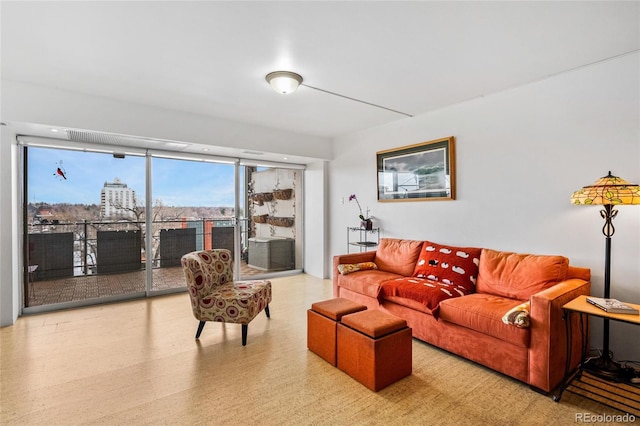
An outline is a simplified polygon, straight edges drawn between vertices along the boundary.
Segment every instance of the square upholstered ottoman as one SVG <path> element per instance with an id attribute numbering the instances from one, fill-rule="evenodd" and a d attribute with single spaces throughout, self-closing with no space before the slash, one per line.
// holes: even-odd
<path id="1" fill-rule="evenodd" d="M 337 324 L 343 316 L 361 311 L 366 310 L 366 306 L 357 303 L 343 298 L 337 298 L 324 301 L 313 303 L 311 308 L 307 312 L 307 345 L 310 350 L 333 365 L 336 366 L 336 356 Z"/>
<path id="2" fill-rule="evenodd" d="M 376 309 L 343 316 L 338 326 L 337 345 L 337 367 L 370 389 L 376 392 L 393 383 L 411 374 L 412 370 L 412 338 L 411 329 L 407 326 L 406 321 Z"/>

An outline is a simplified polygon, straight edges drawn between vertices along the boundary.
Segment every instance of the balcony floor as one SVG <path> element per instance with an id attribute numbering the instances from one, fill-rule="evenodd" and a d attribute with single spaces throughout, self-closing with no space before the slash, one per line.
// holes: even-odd
<path id="1" fill-rule="evenodd" d="M 29 282 L 29 307 L 92 299 L 145 292 L 145 283 L 146 271 L 144 270 L 125 273 L 79 276 L 42 281 Z M 166 268 L 154 268 L 152 289 L 157 291 L 186 287 L 182 267 L 168 267 Z M 241 274 L 244 279 L 259 274 L 265 273 L 265 271 L 257 270 L 242 262 L 241 269 Z"/>

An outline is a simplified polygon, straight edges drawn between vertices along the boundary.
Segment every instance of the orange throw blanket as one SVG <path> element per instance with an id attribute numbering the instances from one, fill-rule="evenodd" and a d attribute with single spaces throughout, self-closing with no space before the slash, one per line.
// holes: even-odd
<path id="1" fill-rule="evenodd" d="M 424 278 L 405 277 L 383 282 L 378 293 L 378 300 L 381 301 L 387 297 L 394 296 L 413 300 L 425 305 L 432 313 L 435 318 L 438 318 L 439 303 L 444 300 L 470 294 L 471 292 L 463 287 L 429 280 Z"/>

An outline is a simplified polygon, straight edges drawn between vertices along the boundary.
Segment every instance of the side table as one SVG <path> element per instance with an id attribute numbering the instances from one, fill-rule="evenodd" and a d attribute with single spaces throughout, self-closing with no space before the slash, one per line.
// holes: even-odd
<path id="1" fill-rule="evenodd" d="M 562 395 L 565 390 L 587 398 L 621 411 L 640 416 L 640 386 L 636 385 L 613 381 L 591 374 L 584 368 L 588 351 L 588 328 L 586 324 L 589 317 L 595 317 L 640 325 L 640 315 L 609 313 L 585 301 L 588 296 L 582 295 L 572 300 L 563 306 L 566 328 L 567 342 L 571 342 L 571 331 L 570 322 L 572 314 L 579 314 L 581 327 L 581 361 L 577 369 L 570 371 L 571 347 L 567 343 L 567 364 L 564 379 L 557 394 L 553 395 L 553 400 L 557 402 L 561 400 Z M 640 305 L 624 302 L 636 308 L 640 310 Z"/>

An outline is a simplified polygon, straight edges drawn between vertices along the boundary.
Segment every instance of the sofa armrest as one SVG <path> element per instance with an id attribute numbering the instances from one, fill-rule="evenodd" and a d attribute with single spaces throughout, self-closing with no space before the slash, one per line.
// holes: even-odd
<path id="1" fill-rule="evenodd" d="M 552 391 L 562 380 L 565 374 L 566 365 L 567 343 L 571 344 L 571 360 L 570 367 L 574 368 L 580 362 L 581 350 L 581 334 L 579 318 L 572 318 L 571 327 L 572 342 L 567 342 L 566 328 L 562 306 L 580 295 L 590 295 L 590 281 L 576 278 L 571 278 L 531 296 L 531 339 L 529 351 L 529 384 L 546 392 Z"/>
<path id="2" fill-rule="evenodd" d="M 338 277 L 340 274 L 338 270 L 338 265 L 343 264 L 352 264 L 364 262 L 373 262 L 375 259 L 376 251 L 366 251 L 368 252 L 355 253 L 336 255 L 333 258 L 333 294 L 335 298 L 339 294 L 337 289 L 338 283 Z"/>

